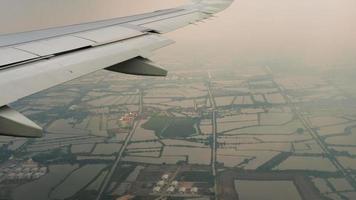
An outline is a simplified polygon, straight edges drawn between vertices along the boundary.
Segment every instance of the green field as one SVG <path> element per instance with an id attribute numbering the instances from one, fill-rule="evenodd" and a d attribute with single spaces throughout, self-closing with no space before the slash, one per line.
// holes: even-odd
<path id="1" fill-rule="evenodd" d="M 189 182 L 202 182 L 213 183 L 214 179 L 214 178 L 210 172 L 206 171 L 186 171 L 182 172 L 177 175 L 177 179 L 178 181 Z"/>
<path id="2" fill-rule="evenodd" d="M 194 118 L 184 117 L 178 117 L 158 116 L 152 116 L 146 123 L 142 125 L 142 128 L 149 130 L 153 130 L 158 137 L 163 138 L 184 138 L 192 135 L 196 133 L 196 131 L 195 127 L 194 127 L 198 120 Z"/>

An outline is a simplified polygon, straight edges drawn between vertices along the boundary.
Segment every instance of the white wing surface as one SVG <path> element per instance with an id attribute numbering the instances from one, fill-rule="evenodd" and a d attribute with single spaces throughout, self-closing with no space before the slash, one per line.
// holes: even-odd
<path id="1" fill-rule="evenodd" d="M 111 71 L 140 75 L 165 76 L 168 72 L 146 59 L 152 52 L 173 43 L 173 41 L 162 36 L 162 34 L 210 17 L 215 13 L 227 8 L 234 0 L 202 0 L 185 6 L 138 15 L 82 24 L 7 35 L 0 35 L 0 134 L 5 135 L 29 137 L 38 137 L 42 136 L 42 130 L 28 119 L 6 105 L 24 97 L 54 86 L 102 69 L 107 69 Z"/>

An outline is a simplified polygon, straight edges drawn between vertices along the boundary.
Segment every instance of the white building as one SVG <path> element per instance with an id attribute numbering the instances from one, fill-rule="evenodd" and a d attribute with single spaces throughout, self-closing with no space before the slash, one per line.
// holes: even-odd
<path id="1" fill-rule="evenodd" d="M 157 186 L 153 188 L 153 192 L 155 193 L 159 193 L 161 191 L 161 187 Z"/>
<path id="2" fill-rule="evenodd" d="M 24 168 L 22 171 L 25 173 L 27 173 L 31 171 L 31 168 Z"/>
<path id="3" fill-rule="evenodd" d="M 15 172 L 20 172 L 24 169 L 21 167 L 17 167 L 15 170 Z"/>
<path id="4" fill-rule="evenodd" d="M 193 187 L 192 189 L 191 187 L 191 193 L 195 194 L 198 193 L 198 188 L 197 187 Z"/>
<path id="5" fill-rule="evenodd" d="M 157 186 L 160 186 L 161 187 L 165 185 L 165 183 L 162 179 L 161 181 L 157 182 Z"/>
<path id="6" fill-rule="evenodd" d="M 43 176 L 44 175 L 46 174 L 39 172 L 35 173 L 32 175 L 33 180 L 34 179 L 37 179 Z"/>
<path id="7" fill-rule="evenodd" d="M 24 179 L 32 179 L 32 177 L 33 173 L 31 172 L 27 172 L 29 173 L 25 173 L 24 177 L 26 178 Z"/>
<path id="8" fill-rule="evenodd" d="M 69 110 L 73 111 L 78 109 L 79 106 L 77 105 L 73 105 L 71 106 L 70 106 Z"/>
<path id="9" fill-rule="evenodd" d="M 22 164 L 22 167 L 27 168 L 25 167 L 32 168 L 37 168 L 38 166 L 39 165 L 35 162 L 30 158 L 31 159 L 29 159 Z"/>
<path id="10" fill-rule="evenodd" d="M 34 172 L 38 172 L 39 170 L 39 168 L 38 167 L 35 167 L 31 168 L 31 171 Z"/>
<path id="11" fill-rule="evenodd" d="M 186 192 L 186 188 L 185 187 L 181 187 L 179 190 L 180 193 L 185 193 Z"/>
<path id="12" fill-rule="evenodd" d="M 172 181 L 171 186 L 176 187 L 178 186 L 178 181 Z"/>
<path id="13" fill-rule="evenodd" d="M 25 174 L 21 172 L 17 174 L 17 179 L 24 179 L 25 178 Z"/>
<path id="14" fill-rule="evenodd" d="M 168 174 L 164 174 L 161 178 L 162 180 L 166 180 L 170 177 L 169 176 Z"/>
<path id="15" fill-rule="evenodd" d="M 168 194 L 169 193 L 173 193 L 175 190 L 175 188 L 171 186 L 167 189 Z"/>

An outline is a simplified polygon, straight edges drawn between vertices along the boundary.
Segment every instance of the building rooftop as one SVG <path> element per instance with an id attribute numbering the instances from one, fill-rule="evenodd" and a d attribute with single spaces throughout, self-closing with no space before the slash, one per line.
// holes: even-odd
<path id="1" fill-rule="evenodd" d="M 174 192 L 175 191 L 175 187 L 172 187 L 172 186 L 168 188 L 167 191 L 168 192 Z"/>

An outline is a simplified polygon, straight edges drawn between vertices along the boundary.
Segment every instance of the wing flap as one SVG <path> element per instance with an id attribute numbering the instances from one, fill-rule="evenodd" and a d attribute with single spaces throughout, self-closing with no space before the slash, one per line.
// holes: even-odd
<path id="1" fill-rule="evenodd" d="M 3 66 L 9 65 L 9 64 L 21 62 L 33 59 L 40 57 L 38 56 L 25 51 L 9 47 L 5 47 L 7 48 L 0 48 L 0 67 Z"/>
<path id="2" fill-rule="evenodd" d="M 15 48 L 40 56 L 45 56 L 76 50 L 74 49 L 79 49 L 90 46 L 95 44 L 95 43 L 89 40 L 84 39 L 72 36 L 63 36 L 59 37 L 37 41 L 27 43 L 19 45 L 16 45 Z"/>
<path id="3" fill-rule="evenodd" d="M 77 52 L 54 57 L 50 59 L 41 60 L 36 62 L 23 65 L 2 70 L 0 74 L 0 92 L 7 95 L 1 95 L 0 101 L 0 105 L 6 105 L 23 97 L 40 91 L 93 72 L 139 56 L 147 55 L 147 53 L 163 47 L 173 43 L 173 41 L 157 35 L 150 34 L 144 36 L 96 47 L 83 50 Z"/>
<path id="4" fill-rule="evenodd" d="M 98 45 L 100 45 L 108 43 L 122 40 L 134 37 L 140 36 L 145 34 L 143 32 L 129 28 L 123 27 L 124 26 L 115 25 L 117 26 L 112 26 L 96 30 L 88 31 L 80 33 L 74 34 L 74 36 L 95 42 Z"/>
<path id="5" fill-rule="evenodd" d="M 208 18 L 209 15 L 204 13 L 198 12 L 194 12 L 192 13 L 186 14 L 172 18 L 169 18 L 157 21 L 141 24 L 143 27 L 154 30 L 157 32 L 162 33 L 166 33 L 177 29 L 188 25 L 195 22 Z"/>
<path id="6" fill-rule="evenodd" d="M 28 32 L 4 35 L 0 36 L 0 68 L 5 66 L 10 67 L 13 65 L 19 65 L 45 58 L 49 56 L 66 53 L 72 51 L 88 47 L 93 47 L 144 35 L 148 32 L 165 33 L 204 19 L 209 18 L 214 13 L 224 9 L 230 5 L 233 0 L 200 0 L 193 4 L 165 10 L 133 16 L 82 24 Z"/>
<path id="7" fill-rule="evenodd" d="M 16 136 L 39 137 L 42 132 L 41 128 L 19 113 L 6 106 L 10 103 L 27 96 L 96 71 L 106 68 L 113 71 L 131 74 L 158 76 L 165 76 L 168 72 L 148 60 L 143 58 L 151 55 L 153 51 L 173 43 L 173 41 L 162 37 L 156 33 L 165 33 L 210 17 L 215 13 L 224 9 L 230 5 L 233 0 L 198 0 L 191 4 L 175 8 L 138 15 L 88 23 L 14 34 L 0 35 L 0 89 L 1 93 L 0 102 L 0 134 Z"/>
<path id="8" fill-rule="evenodd" d="M 140 20 L 159 16 L 163 16 L 169 14 L 178 12 L 182 10 L 178 8 L 171 8 L 173 9 L 162 10 L 150 13 L 142 14 L 133 16 L 123 17 L 99 21 L 80 24 L 72 25 L 61 27 L 56 27 L 47 29 L 31 31 L 27 32 L 16 33 L 10 34 L 0 35 L 0 47 L 11 46 L 24 43 L 46 39 L 68 35 L 93 30 L 95 30 L 111 26 L 128 24 L 130 22 L 136 21 Z"/>
<path id="9" fill-rule="evenodd" d="M 200 11 L 196 9 L 180 9 L 175 12 L 169 13 L 164 15 L 160 15 L 148 18 L 141 19 L 129 22 L 128 24 L 140 25 L 150 23 L 157 21 L 163 20 L 171 18 L 175 18 L 181 16 L 189 14 Z"/>

